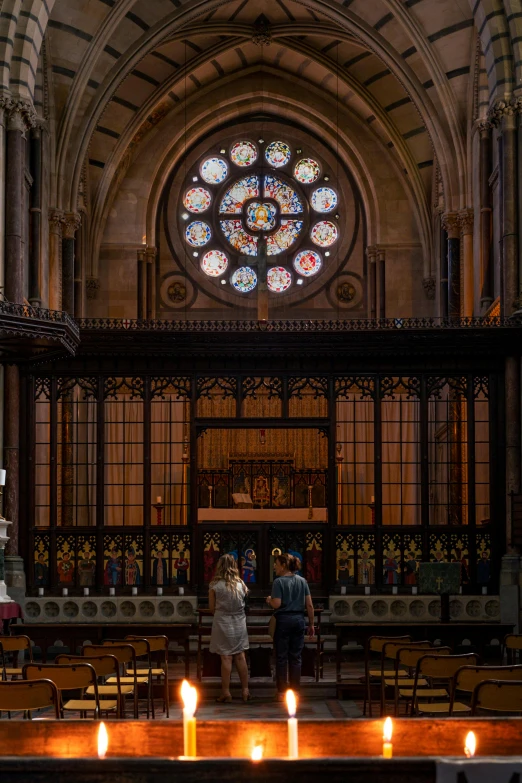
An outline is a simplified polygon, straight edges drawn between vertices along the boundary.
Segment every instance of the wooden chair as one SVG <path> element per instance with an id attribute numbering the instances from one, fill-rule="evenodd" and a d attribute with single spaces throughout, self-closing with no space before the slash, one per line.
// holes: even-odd
<path id="1" fill-rule="evenodd" d="M 522 714 L 522 680 L 514 681 L 486 680 L 477 685 L 473 693 L 471 712 L 473 716 L 477 715 L 479 710 L 486 710 L 490 712 L 511 713 L 517 713 Z"/>
<path id="2" fill-rule="evenodd" d="M 466 714 L 471 712 L 471 704 L 456 701 L 456 697 L 460 693 L 466 694 L 471 698 L 474 690 L 479 683 L 490 679 L 505 681 L 516 680 L 522 680 L 522 665 L 516 666 L 462 666 L 456 672 L 453 678 L 450 701 L 437 703 L 430 705 L 430 713 L 438 715 L 445 715 Z"/>
<path id="3" fill-rule="evenodd" d="M 2 678 L 5 682 L 10 675 L 13 678 L 22 676 L 22 668 L 19 664 L 18 658 L 22 654 L 28 653 L 29 662 L 33 662 L 31 642 L 30 637 L 23 635 L 18 636 L 0 636 L 0 658 L 2 669 Z M 13 653 L 15 666 L 11 667 L 6 665 L 6 653 Z"/>
<path id="4" fill-rule="evenodd" d="M 382 666 L 381 662 L 382 652 L 384 645 L 393 641 L 401 641 L 404 643 L 408 643 L 412 641 L 412 636 L 406 636 L 394 637 L 390 636 L 373 636 L 368 638 L 365 648 L 365 698 L 363 708 L 363 715 L 366 715 L 366 705 L 368 704 L 369 717 L 372 717 L 372 703 L 371 688 L 372 684 L 377 685 L 381 683 Z M 376 661 L 373 660 L 372 655 L 374 657 L 379 656 L 379 668 L 371 668 L 376 665 Z"/>
<path id="5" fill-rule="evenodd" d="M 160 684 L 163 680 L 164 696 L 164 705 L 163 709 L 169 719 L 169 701 L 168 678 L 168 665 L 169 641 L 167 636 L 151 636 L 141 637 L 129 635 L 124 638 L 129 641 L 138 640 L 146 640 L 149 645 L 149 649 L 151 660 L 151 665 L 150 674 L 151 678 L 156 677 Z M 150 673 L 145 669 L 138 668 L 136 672 L 138 676 L 146 676 Z M 159 662 L 160 666 L 155 666 L 153 658 L 155 655 L 160 658 Z M 152 688 L 155 687 L 153 682 Z"/>
<path id="6" fill-rule="evenodd" d="M 397 651 L 395 664 L 396 670 L 400 670 L 403 666 L 410 673 L 410 677 L 401 679 L 397 677 L 393 680 L 385 679 L 385 685 L 394 687 L 395 716 L 399 715 L 400 700 L 404 700 L 408 703 L 411 701 L 415 686 L 423 688 L 423 693 L 428 697 L 427 690 L 430 690 L 429 697 L 438 696 L 442 697 L 448 695 L 446 690 L 434 689 L 428 689 L 428 681 L 422 677 L 417 680 L 415 675 L 417 666 L 419 660 L 426 656 L 427 650 L 431 652 L 434 648 L 418 647 L 405 647 Z M 451 649 L 448 647 L 438 647 L 436 654 L 446 656 L 451 655 Z"/>
<path id="7" fill-rule="evenodd" d="M 32 718 L 31 711 L 54 707 L 56 719 L 60 719 L 60 698 L 55 684 L 49 680 L 41 679 L 32 681 L 19 680 L 5 681 L 0 682 L 0 713 L 6 710 L 11 718 L 11 712 L 24 711 L 24 717 Z"/>
<path id="8" fill-rule="evenodd" d="M 504 639 L 504 647 L 507 653 L 507 664 L 512 665 L 516 664 L 518 659 L 519 663 L 522 663 L 522 634 L 509 634 Z"/>
<path id="9" fill-rule="evenodd" d="M 415 678 L 416 680 L 411 697 L 411 715 L 430 713 L 434 706 L 437 713 L 436 704 L 425 702 L 419 703 L 418 698 L 430 699 L 435 698 L 448 698 L 447 687 L 453 688 L 453 679 L 457 671 L 464 665 L 480 665 L 480 657 L 475 653 L 469 653 L 452 656 L 450 648 L 446 648 L 449 652 L 444 656 L 441 651 L 436 655 L 428 654 L 419 659 L 417 666 Z M 421 677 L 428 678 L 431 684 L 431 688 L 427 690 L 418 688 L 418 681 Z M 443 681 L 445 688 L 435 687 L 432 680 Z"/>
<path id="10" fill-rule="evenodd" d="M 54 683 L 60 694 L 60 707 L 62 715 L 67 711 L 80 712 L 80 718 L 86 717 L 86 712 L 93 712 L 93 719 L 100 718 L 100 705 L 95 668 L 85 662 L 77 663 L 41 664 L 29 663 L 23 666 L 23 679 L 28 680 L 49 679 Z M 81 690 L 82 694 L 80 699 L 70 699 L 64 702 L 62 698 L 62 692 L 70 690 Z M 114 701 L 105 701 L 102 706 L 107 712 L 117 710 L 118 702 Z M 84 695 L 89 688 L 93 689 L 94 699 L 85 699 Z"/>
<path id="11" fill-rule="evenodd" d="M 135 660 L 131 665 L 125 664 L 123 668 L 123 675 L 120 676 L 120 680 L 123 685 L 147 685 L 147 718 L 149 718 L 149 707 L 150 707 L 152 718 L 155 719 L 155 714 L 154 703 L 152 695 L 152 677 L 151 673 L 152 667 L 151 655 L 149 642 L 146 639 L 142 638 L 137 640 L 111 640 L 107 639 L 103 641 L 103 646 L 110 647 L 120 647 L 123 645 L 129 645 L 134 649 Z M 144 674 L 139 674 L 138 663 L 138 658 L 143 669 Z M 106 683 L 111 684 L 116 681 L 109 677 Z"/>
<path id="12" fill-rule="evenodd" d="M 117 716 L 121 718 L 125 717 L 124 705 L 126 696 L 133 696 L 134 692 L 132 685 L 121 685 L 120 678 L 120 665 L 116 656 L 109 654 L 94 655 L 90 657 L 86 655 L 82 656 L 74 656 L 67 654 L 61 654 L 56 658 L 56 663 L 63 664 L 87 663 L 92 666 L 96 674 L 97 684 L 97 689 L 100 700 L 100 707 L 103 712 L 106 701 L 110 702 L 110 698 L 115 696 L 117 703 Z M 115 678 L 117 684 L 105 685 L 106 680 L 110 677 Z"/>
<path id="13" fill-rule="evenodd" d="M 131 681 L 126 681 L 126 675 L 120 676 L 118 685 L 116 677 L 112 678 L 112 683 L 108 679 L 107 684 L 99 686 L 99 690 L 100 696 L 117 696 L 121 689 L 126 685 L 132 688 L 132 694 L 134 698 L 134 718 L 138 719 L 138 684 L 145 684 L 148 686 L 150 682 L 150 677 L 142 677 L 138 678 L 136 674 L 136 658 L 134 647 L 129 643 L 125 643 L 120 640 L 120 643 L 108 643 L 101 645 L 84 645 L 83 650 L 83 656 L 91 657 L 96 656 L 110 654 L 116 657 L 122 671 L 125 671 L 128 665 L 134 673 L 127 678 Z M 149 717 L 149 699 L 150 695 L 148 692 L 147 697 L 147 717 Z"/>
<path id="14" fill-rule="evenodd" d="M 413 685 L 412 672 L 407 669 L 399 669 L 396 665 L 396 661 L 399 650 L 404 649 L 413 649 L 430 650 L 433 646 L 431 642 L 427 640 L 413 642 L 391 641 L 388 640 L 383 646 L 381 654 L 381 670 L 380 674 L 381 682 L 381 716 L 385 714 L 386 700 L 386 687 L 395 687 L 398 678 L 406 686 L 410 684 Z M 393 663 L 393 667 L 392 671 L 386 671 L 386 663 Z M 388 673 L 392 676 L 387 677 Z"/>

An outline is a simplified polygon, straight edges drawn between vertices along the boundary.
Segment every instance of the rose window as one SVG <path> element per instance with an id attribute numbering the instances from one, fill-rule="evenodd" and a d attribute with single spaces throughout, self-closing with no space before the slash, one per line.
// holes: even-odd
<path id="1" fill-rule="evenodd" d="M 203 157 L 196 175 L 191 174 L 182 197 L 182 219 L 185 223 L 183 232 L 187 248 L 204 274 L 232 287 L 238 294 L 250 294 L 262 281 L 271 293 L 280 294 L 296 285 L 304 285 L 326 268 L 340 236 L 338 191 L 329 183 L 330 177 L 318 160 L 278 138 L 269 142 L 238 139 L 229 149 Z"/>

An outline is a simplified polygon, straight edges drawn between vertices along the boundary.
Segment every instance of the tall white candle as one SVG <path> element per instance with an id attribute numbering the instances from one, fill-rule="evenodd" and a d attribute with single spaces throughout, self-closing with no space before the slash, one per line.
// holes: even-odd
<path id="1" fill-rule="evenodd" d="M 158 587 L 157 590 L 157 594 L 158 596 L 162 596 L 163 594 L 163 589 L 162 587 Z"/>
<path id="2" fill-rule="evenodd" d="M 83 591 L 84 596 L 89 596 L 89 588 L 87 587 L 85 587 Z"/>
<path id="3" fill-rule="evenodd" d="M 286 691 L 286 701 L 289 715 L 288 724 L 288 758 L 297 759 L 299 755 L 298 750 L 298 722 L 295 716 L 296 712 L 296 700 L 294 692 L 291 690 Z"/>
<path id="4" fill-rule="evenodd" d="M 43 587 L 39 587 L 38 590 L 38 596 L 44 596 L 44 589 Z"/>
<path id="5" fill-rule="evenodd" d="M 67 595 L 68 597 L 68 590 L 67 588 L 63 588 L 62 591 L 62 596 L 66 597 Z"/>
<path id="6" fill-rule="evenodd" d="M 110 596 L 115 596 L 115 589 L 114 587 L 110 587 L 109 592 Z"/>
<path id="7" fill-rule="evenodd" d="M 178 589 L 178 594 L 180 595 L 184 595 L 184 588 L 180 586 Z"/>
<path id="8" fill-rule="evenodd" d="M 131 590 L 132 595 L 135 596 L 138 594 L 138 588 L 136 587 L 132 587 Z"/>

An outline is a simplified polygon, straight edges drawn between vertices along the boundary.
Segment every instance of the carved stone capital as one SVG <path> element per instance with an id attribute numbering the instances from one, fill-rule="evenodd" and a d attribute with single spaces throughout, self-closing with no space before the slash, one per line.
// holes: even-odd
<path id="1" fill-rule="evenodd" d="M 423 286 L 427 300 L 434 300 L 435 298 L 436 284 L 436 280 L 434 276 L 430 276 L 423 279 Z"/>
<path id="2" fill-rule="evenodd" d="M 63 234 L 64 238 L 69 239 L 74 239 L 77 231 L 81 224 L 81 215 L 78 213 L 65 213 L 63 223 Z"/>
<path id="3" fill-rule="evenodd" d="M 7 131 L 18 131 L 24 134 L 30 128 L 34 127 L 37 119 L 37 115 L 32 103 L 24 99 L 18 98 L 12 96 L 4 106 L 8 116 L 7 125 Z"/>
<path id="4" fill-rule="evenodd" d="M 366 250 L 366 254 L 370 263 L 375 263 L 377 258 L 377 247 L 375 246 L 367 246 Z"/>
<path id="5" fill-rule="evenodd" d="M 490 120 L 486 119 L 483 119 L 477 122 L 477 128 L 480 134 L 487 135 L 489 136 L 493 127 L 494 127 Z"/>
<path id="6" fill-rule="evenodd" d="M 448 239 L 460 239 L 460 233 L 459 216 L 457 212 L 446 212 L 442 217 L 442 227 L 448 234 Z"/>
<path id="7" fill-rule="evenodd" d="M 517 106 L 517 102 L 521 99 L 512 99 L 511 101 L 501 100 L 497 100 L 489 110 L 488 113 L 487 118 L 493 127 L 498 127 L 502 121 L 508 118 L 513 118 L 518 111 Z"/>
<path id="8" fill-rule="evenodd" d="M 54 209 L 50 209 L 48 215 L 50 227 L 51 232 L 61 234 L 63 225 L 65 221 L 65 216 L 63 210 Z"/>
<path id="9" fill-rule="evenodd" d="M 145 258 L 148 264 L 149 263 L 153 263 L 155 260 L 157 253 L 157 248 L 153 246 L 148 246 L 145 250 Z"/>
<path id="10" fill-rule="evenodd" d="M 474 213 L 472 209 L 465 209 L 460 211 L 458 217 L 462 235 L 472 234 L 473 230 L 474 217 Z"/>
<path id="11" fill-rule="evenodd" d="M 89 300 L 93 300 L 97 298 L 98 293 L 100 286 L 100 282 L 98 278 L 90 277 L 86 277 L 86 298 Z"/>
<path id="12" fill-rule="evenodd" d="M 263 21 L 259 21 L 254 27 L 252 38 L 252 42 L 257 45 L 262 46 L 271 44 L 272 40 L 271 34 L 271 30 L 269 24 Z"/>

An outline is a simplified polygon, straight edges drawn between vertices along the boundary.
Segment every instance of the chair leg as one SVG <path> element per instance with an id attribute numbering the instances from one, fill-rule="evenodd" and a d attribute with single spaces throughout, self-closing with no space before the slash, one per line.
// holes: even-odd
<path id="1" fill-rule="evenodd" d="M 165 689 L 165 707 L 166 717 L 169 718 L 169 697 L 168 680 L 167 673 L 166 671 L 164 675 Z"/>

